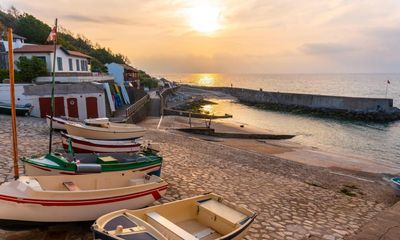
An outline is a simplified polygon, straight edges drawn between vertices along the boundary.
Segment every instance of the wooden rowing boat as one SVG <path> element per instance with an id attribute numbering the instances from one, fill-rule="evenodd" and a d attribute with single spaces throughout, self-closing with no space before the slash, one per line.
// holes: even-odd
<path id="1" fill-rule="evenodd" d="M 156 176 L 148 176 L 141 172 L 137 172 L 113 173 L 106 173 L 87 175 L 32 176 L 23 176 L 18 179 L 0 185 L 0 221 L 11 221 L 34 222 L 60 222 L 91 221 L 106 213 L 123 208 L 131 208 L 136 209 L 144 207 L 157 200 L 166 193 L 167 187 L 167 183 Z"/>
<path id="2" fill-rule="evenodd" d="M 255 213 L 249 210 L 235 205 L 224 200 L 219 196 L 212 193 L 186 199 L 138 210 L 121 210 L 109 213 L 97 219 L 92 228 L 95 239 L 109 240 L 114 239 L 141 239 L 164 240 L 197 240 L 201 239 L 206 240 L 219 239 L 223 240 L 234 239 L 241 239 L 250 227 L 256 216 Z"/>
<path id="3" fill-rule="evenodd" d="M 79 123 L 81 121 L 77 118 L 68 117 L 64 116 L 60 116 L 62 117 L 53 117 L 53 126 L 52 124 L 53 129 L 59 130 L 66 131 L 65 126 L 66 123 L 71 122 L 75 122 Z M 88 119 L 84 120 L 84 123 L 87 125 L 95 125 L 104 124 L 109 122 L 109 119 L 107 118 L 96 118 L 92 119 Z M 50 126 L 51 116 L 47 115 L 46 116 L 46 121 L 48 125 L 49 126 Z"/>
<path id="4" fill-rule="evenodd" d="M 61 133 L 62 139 L 62 144 L 65 151 L 68 151 L 70 145 L 75 153 L 124 153 L 137 152 L 141 150 L 141 144 L 133 140 L 122 140 L 118 141 L 106 140 L 99 140 L 87 139 L 82 137 L 74 136 L 63 133 Z"/>
<path id="5" fill-rule="evenodd" d="M 16 115 L 21 116 L 29 116 L 33 108 L 34 107 L 30 104 L 27 104 L 23 105 L 17 104 L 15 110 L 16 108 Z M 0 102 L 0 114 L 4 114 L 11 115 L 11 105 L 7 103 Z"/>
<path id="6" fill-rule="evenodd" d="M 104 124 L 100 124 L 100 126 L 95 126 L 87 125 L 80 123 L 74 123 L 68 122 L 65 127 L 69 135 L 73 135 L 90 139 L 105 140 L 123 140 L 140 138 L 144 135 L 145 131 L 144 129 L 138 126 L 133 124 L 129 124 L 115 123 L 109 122 Z"/>
<path id="7" fill-rule="evenodd" d="M 79 174 L 85 174 L 105 172 L 126 171 L 142 171 L 146 173 L 153 174 L 160 176 L 162 161 L 162 157 L 156 153 L 149 151 L 133 154 L 121 153 L 93 154 L 64 154 L 64 155 L 52 153 L 39 158 L 20 158 L 25 165 L 25 170 L 27 175 L 35 176 L 42 175 L 51 175 L 66 174 L 70 175 Z"/>
<path id="8" fill-rule="evenodd" d="M 63 116 L 61 117 L 53 117 L 53 121 L 52 128 L 58 130 L 66 131 L 65 126 L 66 123 L 71 122 L 79 122 L 79 119 L 75 118 L 72 118 Z M 47 115 L 46 116 L 46 121 L 48 126 L 50 126 L 51 118 L 51 116 Z"/>

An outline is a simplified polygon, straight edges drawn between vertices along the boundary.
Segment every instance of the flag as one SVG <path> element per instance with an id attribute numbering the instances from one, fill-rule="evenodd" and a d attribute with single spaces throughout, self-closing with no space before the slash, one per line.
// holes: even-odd
<path id="1" fill-rule="evenodd" d="M 390 80 L 387 80 L 387 84 L 390 84 L 391 83 Z"/>
<path id="2" fill-rule="evenodd" d="M 56 27 L 53 27 L 53 28 L 50 33 L 47 39 L 47 42 L 51 42 L 51 41 L 55 42 L 57 38 L 57 31 Z"/>

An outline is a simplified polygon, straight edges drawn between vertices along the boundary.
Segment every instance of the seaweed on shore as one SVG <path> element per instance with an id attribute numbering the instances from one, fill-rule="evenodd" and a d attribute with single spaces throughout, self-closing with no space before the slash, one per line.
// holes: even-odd
<path id="1" fill-rule="evenodd" d="M 189 102 L 187 102 L 179 107 L 178 110 L 189 111 L 194 113 L 209 114 L 209 112 L 203 110 L 203 106 L 208 105 L 213 105 L 218 104 L 212 101 L 204 99 L 197 99 Z"/>
<path id="2" fill-rule="evenodd" d="M 385 123 L 398 120 L 400 119 L 400 113 L 394 114 L 387 113 L 383 112 L 353 112 L 344 110 L 324 109 L 322 108 L 318 109 L 301 106 L 277 104 L 278 103 L 253 103 L 241 101 L 242 104 L 259 109 L 264 110 L 282 112 L 287 112 L 295 114 L 312 116 L 320 118 L 327 118 L 345 121 L 351 121 L 372 122 Z"/>

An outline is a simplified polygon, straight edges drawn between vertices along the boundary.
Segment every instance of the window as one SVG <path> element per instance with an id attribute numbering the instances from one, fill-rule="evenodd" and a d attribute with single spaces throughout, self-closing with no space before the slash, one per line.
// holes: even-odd
<path id="1" fill-rule="evenodd" d="M 85 71 L 85 66 L 84 65 L 85 61 L 83 60 L 81 60 L 81 67 L 82 71 Z"/>
<path id="2" fill-rule="evenodd" d="M 42 56 L 35 56 L 36 58 L 41 60 L 42 61 L 46 64 L 46 57 Z"/>
<path id="3" fill-rule="evenodd" d="M 73 62 L 71 58 L 68 59 L 69 67 L 69 71 L 73 71 Z"/>
<path id="4" fill-rule="evenodd" d="M 76 61 L 76 67 L 77 71 L 80 71 L 80 66 L 78 58 Z"/>
<path id="5" fill-rule="evenodd" d="M 57 61 L 58 71 L 62 71 L 63 69 L 62 58 L 61 57 L 57 57 Z"/>

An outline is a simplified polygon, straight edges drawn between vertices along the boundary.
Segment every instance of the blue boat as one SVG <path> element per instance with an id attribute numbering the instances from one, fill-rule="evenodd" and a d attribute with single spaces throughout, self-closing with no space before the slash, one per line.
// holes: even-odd
<path id="1" fill-rule="evenodd" d="M 393 187 L 396 191 L 397 195 L 400 195 L 400 177 L 395 177 L 391 179 L 391 183 Z"/>

